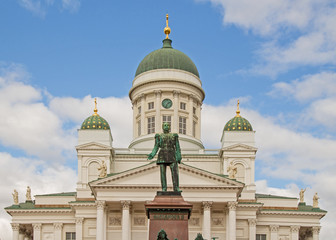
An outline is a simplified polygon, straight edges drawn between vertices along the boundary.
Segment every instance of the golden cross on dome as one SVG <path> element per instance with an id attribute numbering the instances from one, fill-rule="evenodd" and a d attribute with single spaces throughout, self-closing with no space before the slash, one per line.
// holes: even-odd
<path id="1" fill-rule="evenodd" d="M 95 103 L 94 114 L 93 115 L 97 116 L 98 115 L 97 112 L 98 112 L 97 107 L 97 98 L 95 98 L 94 103 Z"/>
<path id="2" fill-rule="evenodd" d="M 170 27 L 168 25 L 168 19 L 169 17 L 167 13 L 166 15 L 166 27 L 164 28 L 164 32 L 166 35 L 166 39 L 169 39 L 169 35 L 171 31 Z"/>
<path id="3" fill-rule="evenodd" d="M 237 102 L 237 106 L 236 115 L 237 113 L 236 117 L 240 117 L 240 114 L 239 103 L 240 105 L 239 98 Z"/>

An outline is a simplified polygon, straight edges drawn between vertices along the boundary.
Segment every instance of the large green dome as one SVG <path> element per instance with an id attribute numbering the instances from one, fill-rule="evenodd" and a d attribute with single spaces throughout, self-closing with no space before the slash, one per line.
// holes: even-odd
<path id="1" fill-rule="evenodd" d="M 248 120 L 240 116 L 235 116 L 235 117 L 228 121 L 225 126 L 224 129 L 224 131 L 253 131 L 252 125 L 250 124 Z"/>
<path id="2" fill-rule="evenodd" d="M 95 114 L 85 119 L 81 126 L 81 129 L 101 129 L 105 130 L 110 129 L 110 127 L 107 121 L 103 118 L 97 114 L 96 116 Z"/>
<path id="3" fill-rule="evenodd" d="M 148 54 L 140 63 L 136 71 L 135 76 L 137 76 L 142 73 L 152 70 L 159 69 L 177 69 L 186 71 L 191 73 L 199 77 L 198 71 L 195 65 L 191 59 L 187 55 L 182 52 L 172 48 L 171 44 L 173 40 L 169 39 L 163 39 L 163 47 Z"/>

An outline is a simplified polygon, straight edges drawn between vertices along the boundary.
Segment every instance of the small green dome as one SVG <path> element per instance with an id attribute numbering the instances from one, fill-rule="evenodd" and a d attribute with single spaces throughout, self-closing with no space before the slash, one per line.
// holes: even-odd
<path id="1" fill-rule="evenodd" d="M 81 129 L 101 129 L 105 130 L 110 129 L 110 127 L 107 121 L 103 118 L 97 114 L 95 114 L 85 119 L 81 126 Z"/>
<path id="2" fill-rule="evenodd" d="M 148 54 L 140 63 L 135 73 L 135 77 L 142 73 L 152 70 L 159 69 L 177 69 L 186 71 L 191 73 L 199 77 L 198 71 L 195 65 L 191 59 L 187 55 L 182 52 L 172 48 L 171 44 L 173 40 L 169 39 L 163 39 L 163 47 Z"/>
<path id="3" fill-rule="evenodd" d="M 224 129 L 224 131 L 253 131 L 252 125 L 249 122 L 249 121 L 244 118 L 240 116 L 235 116 L 235 117 L 228 121 L 225 126 Z"/>

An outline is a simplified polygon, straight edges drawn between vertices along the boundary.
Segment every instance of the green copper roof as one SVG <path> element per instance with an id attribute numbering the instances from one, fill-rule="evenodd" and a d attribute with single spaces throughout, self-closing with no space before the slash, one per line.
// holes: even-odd
<path id="1" fill-rule="evenodd" d="M 235 116 L 235 117 L 228 121 L 225 126 L 224 129 L 224 131 L 253 131 L 253 129 L 249 121 L 244 118 L 240 116 Z"/>
<path id="2" fill-rule="evenodd" d="M 169 39 L 163 39 L 163 47 L 148 54 L 140 63 L 136 71 L 135 77 L 142 73 L 152 70 L 159 69 L 177 69 L 186 71 L 191 73 L 199 77 L 198 71 L 195 65 L 191 59 L 187 55 L 182 52 L 172 48 L 171 44 L 173 40 Z"/>
<path id="3" fill-rule="evenodd" d="M 95 114 L 85 119 L 81 126 L 81 129 L 104 129 L 102 130 L 110 129 L 110 127 L 107 121 L 103 118 L 97 114 Z"/>
<path id="4" fill-rule="evenodd" d="M 285 199 L 297 199 L 296 197 L 292 197 L 280 196 L 268 194 L 264 194 L 256 193 L 255 196 L 257 198 L 270 198 Z"/>

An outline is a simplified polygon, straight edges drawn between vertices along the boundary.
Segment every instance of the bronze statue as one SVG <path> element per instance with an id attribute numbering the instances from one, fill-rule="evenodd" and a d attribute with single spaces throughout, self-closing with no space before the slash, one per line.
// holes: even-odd
<path id="1" fill-rule="evenodd" d="M 167 237 L 167 236 L 166 232 L 162 229 L 161 229 L 158 234 L 157 239 L 158 240 L 169 240 Z"/>
<path id="2" fill-rule="evenodd" d="M 160 165 L 160 169 L 161 183 L 162 191 L 167 191 L 166 168 L 168 166 L 170 167 L 172 176 L 173 188 L 174 192 L 181 192 L 179 188 L 179 182 L 178 163 L 181 163 L 181 152 L 178 138 L 178 134 L 174 133 L 170 133 L 170 127 L 169 123 L 162 123 L 163 133 L 155 135 L 155 143 L 154 147 L 152 151 L 148 156 L 149 160 L 153 159 L 160 147 L 157 161 L 157 165 Z"/>

